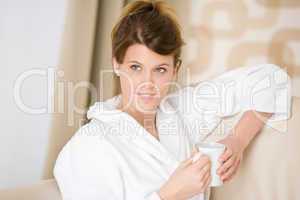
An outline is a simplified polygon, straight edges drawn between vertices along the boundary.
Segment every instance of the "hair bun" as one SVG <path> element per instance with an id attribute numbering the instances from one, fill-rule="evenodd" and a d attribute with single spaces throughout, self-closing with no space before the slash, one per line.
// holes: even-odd
<path id="1" fill-rule="evenodd" d="M 134 44 L 141 44 L 155 52 L 162 55 L 174 55 L 174 65 L 180 66 L 181 62 L 180 58 L 181 48 L 184 44 L 179 23 L 174 9 L 167 3 L 161 0 L 137 0 L 139 1 L 134 1 L 126 5 L 123 9 L 122 14 L 111 32 L 112 46 L 112 55 L 118 63 L 123 63 L 124 58 L 128 47 Z"/>
<path id="2" fill-rule="evenodd" d="M 144 5 L 142 6 L 144 7 L 135 8 L 137 9 L 132 10 L 132 12 L 127 15 L 129 16 L 137 15 L 141 14 L 144 14 L 148 12 L 153 12 L 155 9 L 155 5 L 153 3 L 149 3 Z"/>

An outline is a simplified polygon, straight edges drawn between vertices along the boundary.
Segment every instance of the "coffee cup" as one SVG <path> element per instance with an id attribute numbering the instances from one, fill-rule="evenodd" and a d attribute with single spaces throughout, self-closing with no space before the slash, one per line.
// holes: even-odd
<path id="1" fill-rule="evenodd" d="M 195 146 L 199 151 L 202 154 L 196 154 L 193 159 L 193 163 L 194 162 L 198 159 L 199 159 L 199 155 L 203 154 L 208 156 L 211 162 L 211 177 L 212 177 L 210 186 L 213 187 L 221 186 L 223 183 L 223 182 L 217 173 L 217 169 L 219 168 L 220 164 L 220 163 L 218 160 L 220 156 L 221 156 L 225 149 L 225 145 L 219 143 L 213 142 L 204 142 L 200 143 L 197 143 Z"/>

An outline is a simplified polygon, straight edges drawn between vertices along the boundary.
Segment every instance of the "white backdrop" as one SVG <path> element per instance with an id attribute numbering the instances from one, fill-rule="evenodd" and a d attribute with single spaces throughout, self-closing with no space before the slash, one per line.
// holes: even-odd
<path id="1" fill-rule="evenodd" d="M 0 119 L 1 128 L 0 137 L 0 188 L 13 187 L 34 182 L 41 179 L 42 173 L 48 141 L 48 133 L 50 122 L 50 114 L 45 113 L 34 115 L 25 112 L 17 106 L 14 100 L 14 83 L 20 76 L 24 72 L 36 69 L 44 75 L 33 75 L 29 76 L 23 81 L 20 94 L 23 102 L 29 107 L 38 108 L 47 107 L 47 67 L 56 67 L 59 53 L 60 38 L 62 34 L 63 28 L 65 9 L 65 0 L 50 0 L 52 1 L 31 0 L 22 1 L 16 0 L 0 0 L 0 94 L 1 92 L 0 107 L 1 112 Z"/>

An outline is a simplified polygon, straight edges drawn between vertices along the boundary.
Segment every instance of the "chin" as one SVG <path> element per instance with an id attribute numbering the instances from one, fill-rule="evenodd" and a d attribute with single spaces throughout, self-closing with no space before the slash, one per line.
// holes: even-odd
<path id="1" fill-rule="evenodd" d="M 150 102 L 138 101 L 137 106 L 138 110 L 144 113 L 148 113 L 153 111 L 157 111 L 156 110 L 159 105 L 157 101 Z"/>

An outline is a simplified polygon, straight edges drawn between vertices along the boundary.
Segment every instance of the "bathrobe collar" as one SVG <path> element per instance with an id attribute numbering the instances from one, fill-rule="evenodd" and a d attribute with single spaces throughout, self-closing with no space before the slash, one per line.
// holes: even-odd
<path id="1" fill-rule="evenodd" d="M 136 145 L 141 149 L 149 153 L 161 162 L 169 166 L 169 172 L 171 173 L 177 166 L 179 162 L 178 157 L 172 153 L 160 142 L 135 120 L 132 116 L 127 113 L 120 110 L 116 109 L 117 106 L 121 100 L 122 96 L 120 94 L 103 102 L 97 102 L 88 110 L 87 117 L 89 119 L 96 119 L 101 121 L 108 125 L 115 124 L 116 122 L 121 123 L 128 123 L 131 127 L 132 125 L 135 127 L 134 131 L 127 131 L 129 135 L 124 138 L 130 139 L 130 141 Z M 170 120 L 176 123 L 176 118 L 175 109 L 166 101 L 162 101 L 158 108 L 156 115 L 156 124 L 160 138 L 164 138 L 163 134 L 169 134 L 164 132 L 169 129 L 164 128 L 160 128 L 160 124 L 166 124 L 170 123 Z M 174 137 L 169 137 L 173 140 L 171 143 L 179 148 L 180 144 L 180 138 L 178 134 L 177 138 L 174 134 Z"/>

